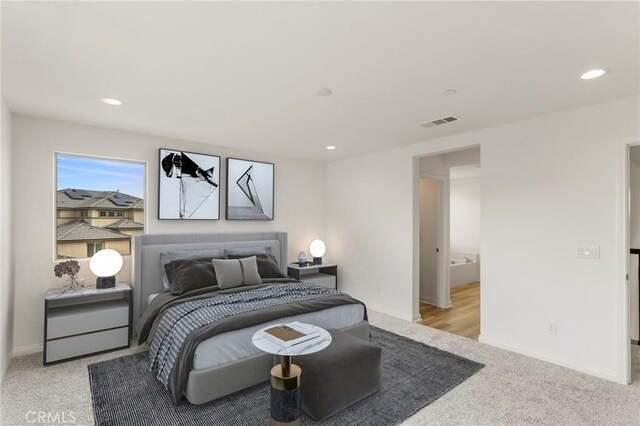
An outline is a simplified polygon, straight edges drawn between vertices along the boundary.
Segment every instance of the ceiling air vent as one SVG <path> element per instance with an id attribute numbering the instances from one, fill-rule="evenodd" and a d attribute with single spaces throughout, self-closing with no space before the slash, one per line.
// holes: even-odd
<path id="1" fill-rule="evenodd" d="M 449 116 L 442 118 L 438 119 L 428 122 L 422 124 L 421 126 L 427 128 L 438 126 L 446 124 L 460 120 L 461 119 L 455 116 Z"/>

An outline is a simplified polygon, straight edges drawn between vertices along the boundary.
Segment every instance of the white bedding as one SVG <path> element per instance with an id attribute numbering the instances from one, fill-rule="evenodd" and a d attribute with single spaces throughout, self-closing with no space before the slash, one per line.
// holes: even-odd
<path id="1" fill-rule="evenodd" d="M 360 303 L 333 307 L 325 310 L 286 317 L 252 327 L 236 330 L 218 335 L 208 339 L 199 344 L 195 349 L 193 369 L 204 369 L 219 366 L 243 358 L 261 353 L 251 342 L 251 338 L 256 331 L 268 325 L 285 322 L 298 321 L 313 324 L 326 329 L 350 327 L 363 321 L 364 313 L 364 307 Z M 160 293 L 150 294 L 147 300 L 148 305 Z"/>

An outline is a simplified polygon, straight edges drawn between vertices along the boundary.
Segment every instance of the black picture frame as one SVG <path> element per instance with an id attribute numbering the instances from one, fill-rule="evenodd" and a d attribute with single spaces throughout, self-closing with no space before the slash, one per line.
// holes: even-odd
<path id="1" fill-rule="evenodd" d="M 267 162 L 229 157 L 226 160 L 226 191 L 225 214 L 226 220 L 234 220 L 249 221 L 253 220 L 266 221 L 271 221 L 275 219 L 275 164 Z M 244 187 L 238 182 L 236 168 L 239 165 L 247 170 L 239 176 L 246 176 L 246 174 L 252 166 L 259 165 L 260 174 L 269 173 L 271 178 L 261 176 L 262 184 L 260 185 L 261 191 L 256 191 L 254 177 L 250 175 Z M 230 198 L 237 197 L 244 200 L 247 205 L 243 206 L 237 205 Z M 259 198 L 267 196 L 267 212 Z M 256 211 L 252 212 L 256 207 L 262 210 L 262 214 Z M 242 162 L 247 164 L 241 165 L 232 164 L 235 162 Z M 251 181 L 254 187 L 249 187 Z"/>
<path id="2" fill-rule="evenodd" d="M 220 193 L 222 185 L 221 180 L 221 170 L 222 159 L 218 155 L 181 150 L 182 149 L 159 148 L 158 191 L 158 220 L 220 220 L 221 211 L 220 202 Z M 197 210 L 201 209 L 201 205 L 197 207 L 189 214 L 189 210 L 182 206 L 178 206 L 178 215 L 173 215 L 167 214 L 167 210 L 173 210 L 173 207 L 167 207 L 167 197 L 175 196 L 175 189 L 169 191 L 166 186 L 163 189 L 163 179 L 173 179 L 174 177 L 167 172 L 168 162 L 167 155 L 171 153 L 175 154 L 179 153 L 184 156 L 194 163 L 196 170 L 191 170 L 189 178 L 200 179 L 196 183 L 201 184 L 208 180 L 205 175 L 210 169 L 203 169 L 196 160 L 203 160 L 197 157 L 206 157 L 212 159 L 214 164 L 211 179 L 212 183 L 217 183 L 217 186 L 211 194 L 214 198 L 217 206 L 209 217 L 202 217 L 201 211 L 196 215 Z M 182 186 L 182 178 L 175 176 Z M 172 165 L 173 171 L 175 171 L 175 161 Z M 211 164 L 209 162 L 203 166 L 206 167 Z M 185 173 L 181 168 L 181 176 Z M 189 155 L 196 157 L 193 160 Z M 194 176 L 200 174 L 199 178 Z M 203 203 L 209 199 L 208 197 Z"/>

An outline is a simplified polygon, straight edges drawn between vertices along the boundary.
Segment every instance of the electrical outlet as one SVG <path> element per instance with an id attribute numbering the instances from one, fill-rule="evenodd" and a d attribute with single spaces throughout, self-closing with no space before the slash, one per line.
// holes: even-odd
<path id="1" fill-rule="evenodd" d="M 553 335 L 557 335 L 557 324 L 555 323 L 548 323 L 547 327 L 548 331 L 549 334 Z"/>

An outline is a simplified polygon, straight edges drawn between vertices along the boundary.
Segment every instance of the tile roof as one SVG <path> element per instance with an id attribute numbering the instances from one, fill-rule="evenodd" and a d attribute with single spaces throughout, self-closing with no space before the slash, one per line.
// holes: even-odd
<path id="1" fill-rule="evenodd" d="M 144 225 L 142 224 L 129 219 L 122 219 L 124 220 L 119 220 L 115 222 L 105 226 L 105 228 L 114 229 L 143 229 Z"/>
<path id="2" fill-rule="evenodd" d="M 89 208 L 118 210 L 135 209 L 143 209 L 144 200 L 140 198 L 116 191 L 100 191 L 66 188 L 57 191 L 57 209 L 68 209 Z"/>
<path id="3" fill-rule="evenodd" d="M 82 220 L 74 220 L 57 226 L 57 241 L 73 241 L 96 240 L 107 240 L 130 239 L 129 235 L 124 234 L 103 228 L 93 226 Z"/>

